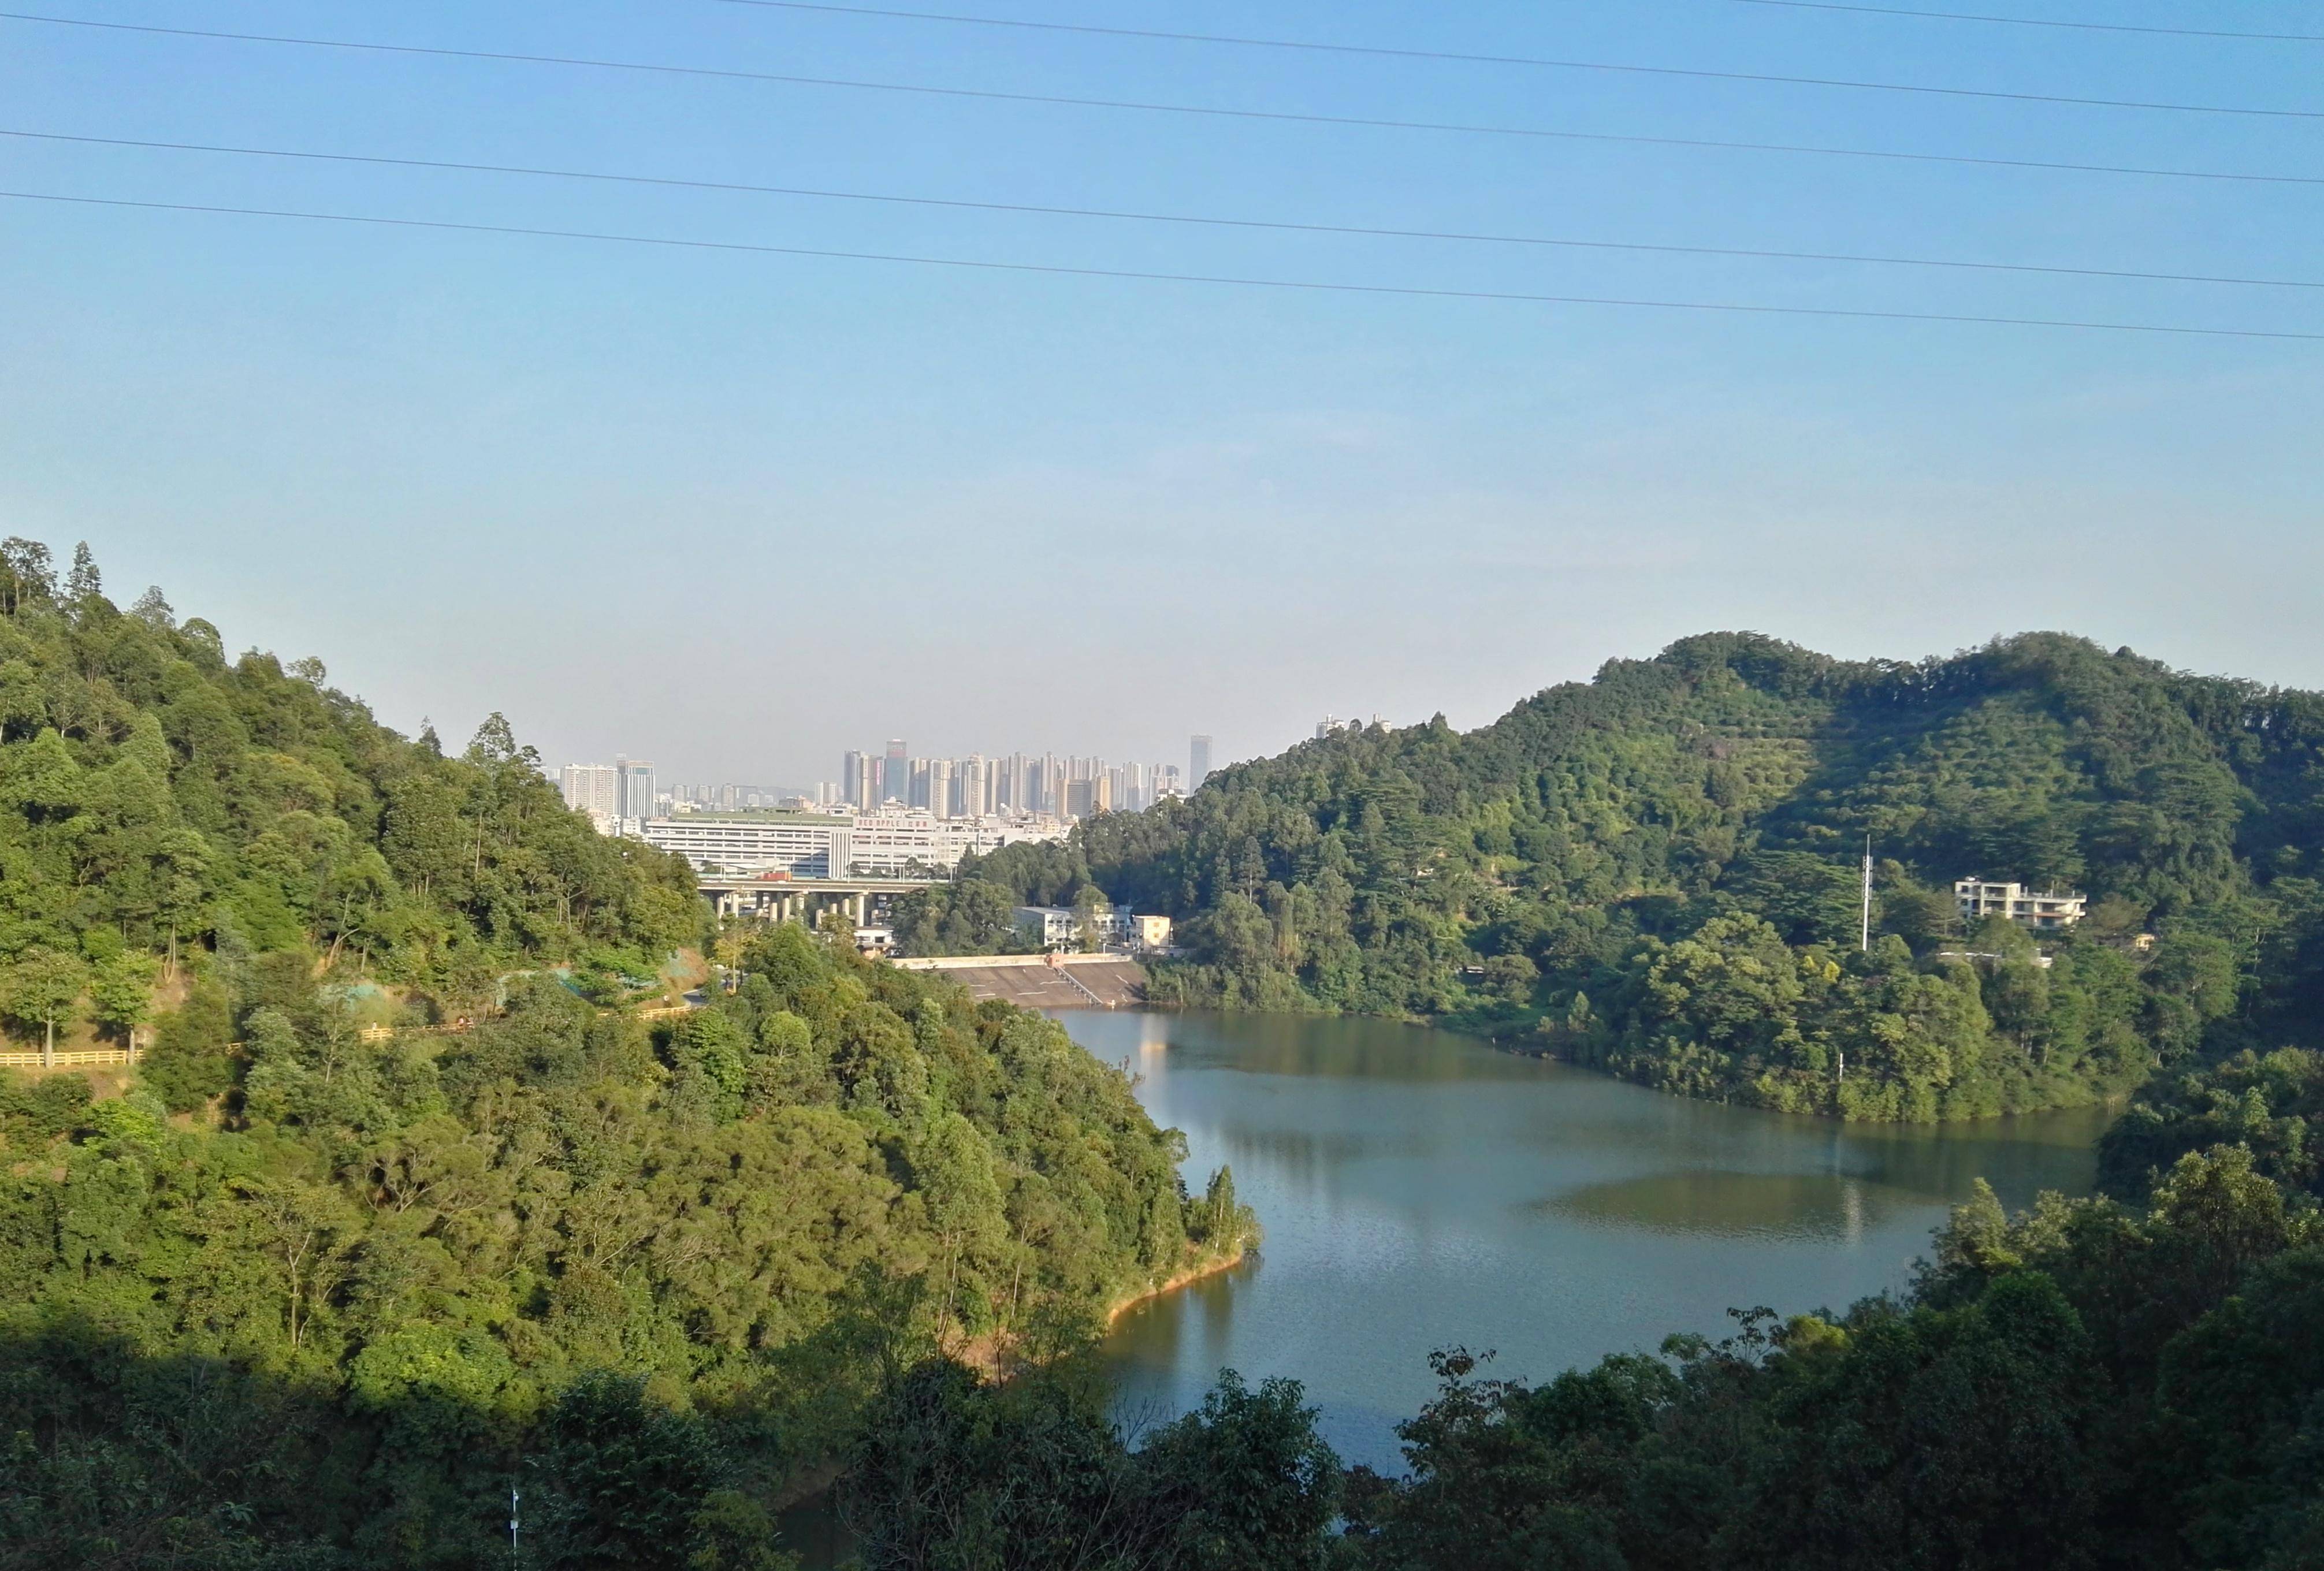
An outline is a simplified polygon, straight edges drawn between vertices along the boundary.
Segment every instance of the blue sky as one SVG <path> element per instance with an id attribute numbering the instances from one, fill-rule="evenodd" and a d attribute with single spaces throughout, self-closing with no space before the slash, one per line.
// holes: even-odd
<path id="1" fill-rule="evenodd" d="M 1045 749 L 1176 759 L 1194 730 L 1231 757 L 1280 749 L 1325 712 L 1480 723 L 1536 688 L 1707 628 L 1751 627 L 1845 655 L 1915 657 L 2028 627 L 2062 627 L 2195 668 L 2324 687 L 2316 587 L 2324 561 L 2324 344 L 1249 289 L 0 201 L 0 531 L 92 544 L 118 600 L 153 582 L 241 646 L 312 655 L 401 728 L 428 714 L 454 740 L 499 708 L 554 761 L 642 753 L 684 778 L 826 778 L 841 748 L 903 735 L 919 750 Z M 184 39 L 0 21 L 0 128 L 1311 223 L 2324 280 L 2324 188 L 1202 117 Z M 2324 177 L 2324 119 L 2200 115 L 1222 47 L 666 0 L 559 5 L 55 0 L 47 15 L 1342 116 Z M 1238 231 L 0 139 L 0 188 L 1072 266 L 1491 290 L 2324 332 L 2324 291 Z M 1420 7 L 1358 4 L 1071 5 L 955 0 L 978 15 L 2089 96 L 2324 111 L 2324 46 L 1988 25 L 1699 0 Z M 1974 8 L 2064 19 L 2324 33 L 2309 5 L 1985 0 Z"/>

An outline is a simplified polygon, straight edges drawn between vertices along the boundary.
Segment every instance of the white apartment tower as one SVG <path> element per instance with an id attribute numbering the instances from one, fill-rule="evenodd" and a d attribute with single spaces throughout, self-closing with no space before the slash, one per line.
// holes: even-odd
<path id="1" fill-rule="evenodd" d="M 560 771 L 560 789 L 567 806 L 589 814 L 593 820 L 608 821 L 620 817 L 619 771 L 615 766 L 595 764 L 568 764 Z"/>

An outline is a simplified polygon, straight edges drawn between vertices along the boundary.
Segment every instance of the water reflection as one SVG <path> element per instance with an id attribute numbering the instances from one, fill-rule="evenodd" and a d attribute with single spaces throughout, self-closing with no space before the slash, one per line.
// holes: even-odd
<path id="1" fill-rule="evenodd" d="M 1831 1174 L 1771 1174 L 1703 1170 L 1662 1174 L 1589 1186 L 1536 1202 L 1541 1207 L 1579 1220 L 1613 1227 L 1733 1236 L 1832 1237 L 1851 1244 L 1859 1242 L 1868 1222 L 1877 1225 L 1902 1196 L 1854 1178 Z"/>
<path id="2" fill-rule="evenodd" d="M 1650 1347 L 1670 1330 L 1724 1331 L 1730 1304 L 1832 1309 L 1904 1283 L 1932 1228 L 1982 1174 L 2015 1206 L 2043 1189 L 2085 1190 L 2102 1114 L 2096 1110 L 1937 1127 L 1851 1126 L 1688 1102 L 1437 1032 L 1364 1020 L 1081 1013 L 1060 1017 L 1102 1059 L 1130 1062 L 1154 1116 L 1187 1133 L 1193 1182 L 1224 1161 L 1269 1229 L 1260 1258 L 1240 1270 L 1127 1315 L 1109 1341 L 1126 1418 L 1163 1416 L 1194 1402 L 1222 1366 L 1301 1379 L 1323 1411 L 1325 1434 L 1351 1459 L 1400 1465 L 1391 1425 L 1430 1395 L 1425 1354 L 1450 1343 L 1499 1349 L 1496 1373 L 1537 1379 L 1612 1351 Z"/>

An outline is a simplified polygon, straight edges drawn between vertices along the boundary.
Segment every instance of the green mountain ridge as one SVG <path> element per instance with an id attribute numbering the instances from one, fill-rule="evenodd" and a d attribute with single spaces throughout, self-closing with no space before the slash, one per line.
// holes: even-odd
<path id="1" fill-rule="evenodd" d="M 2157 1068 L 2210 1052 L 2311 1039 L 2324 994 L 2324 695 L 2188 674 L 2062 634 L 2034 633 L 1919 663 L 1839 661 L 1758 634 L 1719 632 L 1535 694 L 1489 726 L 1463 735 L 1443 723 L 1347 730 L 1222 771 L 1187 800 L 1087 821 L 1065 845 L 1007 847 L 907 916 L 905 940 L 973 947 L 1009 900 L 1069 901 L 1083 885 L 1178 919 L 1185 960 L 1158 968 L 1157 999 L 1228 1007 L 1344 1010 L 1445 1021 L 1685 1094 L 1856 1117 L 1923 1119 L 2061 1106 L 2126 1094 Z M 2088 920 L 2040 946 L 2006 923 L 1960 932 L 1950 885 L 1968 876 L 2071 887 L 2090 896 Z M 1877 859 L 1873 944 L 1858 951 L 1858 861 L 1868 835 Z"/>

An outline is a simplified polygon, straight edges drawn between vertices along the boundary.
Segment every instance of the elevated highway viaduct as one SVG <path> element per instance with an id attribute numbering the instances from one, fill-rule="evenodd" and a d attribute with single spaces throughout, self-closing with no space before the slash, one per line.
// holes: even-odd
<path id="1" fill-rule="evenodd" d="M 916 879 L 770 877 L 757 872 L 724 873 L 699 872 L 697 885 L 722 917 L 755 916 L 772 921 L 801 920 L 813 926 L 826 912 L 842 911 L 854 926 L 864 926 L 874 897 L 901 894 L 928 887 L 928 881 Z"/>

